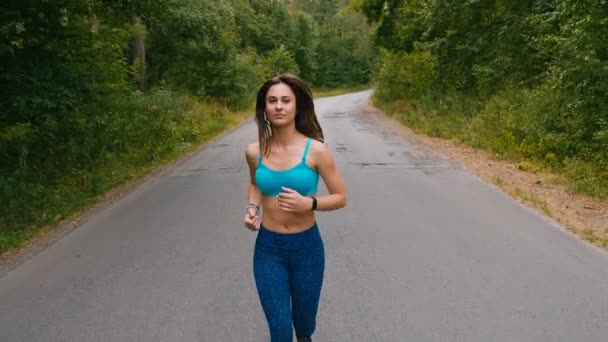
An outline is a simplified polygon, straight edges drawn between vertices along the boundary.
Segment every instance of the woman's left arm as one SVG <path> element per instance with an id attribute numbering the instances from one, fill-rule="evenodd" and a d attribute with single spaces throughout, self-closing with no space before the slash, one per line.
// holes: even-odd
<path id="1" fill-rule="evenodd" d="M 322 211 L 327 211 L 339 209 L 346 206 L 346 201 L 345 186 L 342 178 L 338 171 L 333 158 L 328 148 L 324 143 L 318 142 L 314 148 L 319 172 L 329 192 L 329 195 L 317 197 L 317 210 Z"/>

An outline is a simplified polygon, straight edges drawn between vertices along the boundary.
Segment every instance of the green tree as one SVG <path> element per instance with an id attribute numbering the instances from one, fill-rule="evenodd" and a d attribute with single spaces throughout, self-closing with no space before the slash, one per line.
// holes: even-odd
<path id="1" fill-rule="evenodd" d="M 298 75 L 300 72 L 297 62 L 295 60 L 293 53 L 288 50 L 285 46 L 281 46 L 268 52 L 265 57 L 263 61 L 266 71 L 266 77 L 271 77 L 280 74 L 289 72 Z"/>
<path id="2" fill-rule="evenodd" d="M 88 0 L 65 2 L 37 1 L 33 3 L 13 2 L 3 4 L 0 10 L 3 19 L 0 30 L 6 38 L 0 45 L 0 89 L 2 89 L 0 122 L 1 128 L 0 156 L 3 162 L 0 175 L 52 179 L 63 170 L 87 164 L 103 150 L 104 143 L 90 139 L 101 129 L 102 117 L 108 103 L 107 99 L 128 90 L 128 69 L 122 46 L 128 36 L 127 30 L 109 28 L 94 12 Z"/>
<path id="3" fill-rule="evenodd" d="M 175 5 L 162 23 L 150 32 L 150 73 L 153 84 L 160 84 L 165 83 L 176 89 L 186 90 L 200 97 L 223 98 L 232 99 L 249 94 L 250 85 L 237 82 L 240 78 L 239 73 L 243 72 L 244 65 L 238 63 L 238 51 L 239 39 L 233 8 L 227 3 L 223 1 L 205 1 L 187 0 Z"/>
<path id="4" fill-rule="evenodd" d="M 335 87 L 362 84 L 369 81 L 373 58 L 373 54 L 371 46 L 371 29 L 366 24 L 365 19 L 360 13 L 350 13 L 331 17 L 320 29 L 320 35 L 318 47 L 318 65 L 317 84 L 329 87 Z"/>
<path id="5" fill-rule="evenodd" d="M 317 70 L 317 55 L 316 51 L 318 42 L 318 34 L 315 22 L 313 20 L 310 16 L 300 12 L 292 19 L 294 23 L 294 44 L 290 50 L 293 51 L 294 57 L 300 71 L 300 76 L 302 79 L 311 83 L 315 82 Z"/>

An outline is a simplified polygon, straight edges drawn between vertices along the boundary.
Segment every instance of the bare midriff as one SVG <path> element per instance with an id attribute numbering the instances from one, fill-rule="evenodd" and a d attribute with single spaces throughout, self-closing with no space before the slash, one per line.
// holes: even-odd
<path id="1" fill-rule="evenodd" d="M 262 225 L 267 229 L 279 233 L 296 233 L 305 231 L 315 224 L 315 216 L 313 211 L 288 212 L 281 209 L 278 204 L 278 200 L 276 197 L 262 196 L 263 220 Z"/>

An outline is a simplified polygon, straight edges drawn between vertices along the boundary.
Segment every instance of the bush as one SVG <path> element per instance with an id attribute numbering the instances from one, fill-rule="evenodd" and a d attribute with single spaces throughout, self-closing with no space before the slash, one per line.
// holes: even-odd
<path id="1" fill-rule="evenodd" d="M 377 91 L 375 95 L 379 100 L 392 100 L 400 98 L 411 99 L 419 98 L 428 94 L 436 76 L 435 70 L 435 61 L 429 51 L 416 51 L 411 53 L 403 52 L 391 52 L 383 49 L 381 59 L 382 61 L 375 74 L 374 81 L 377 85 Z"/>

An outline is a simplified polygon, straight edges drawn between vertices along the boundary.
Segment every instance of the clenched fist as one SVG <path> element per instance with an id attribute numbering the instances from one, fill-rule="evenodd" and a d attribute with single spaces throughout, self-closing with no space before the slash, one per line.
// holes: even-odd
<path id="1" fill-rule="evenodd" d="M 245 226 L 252 231 L 256 231 L 259 230 L 261 222 L 258 211 L 253 207 L 251 206 L 247 208 L 246 214 L 244 220 Z"/>

